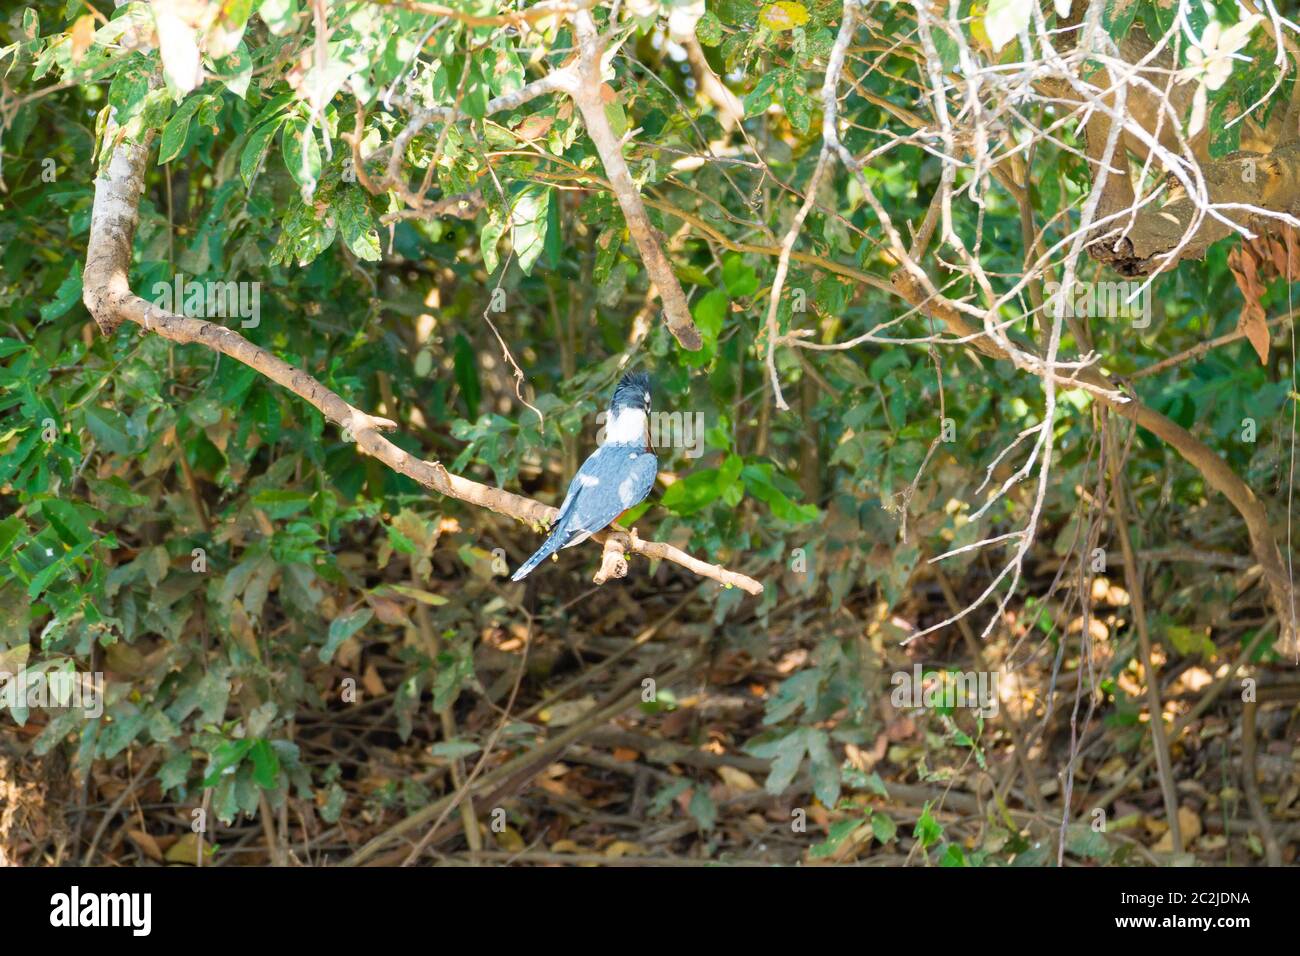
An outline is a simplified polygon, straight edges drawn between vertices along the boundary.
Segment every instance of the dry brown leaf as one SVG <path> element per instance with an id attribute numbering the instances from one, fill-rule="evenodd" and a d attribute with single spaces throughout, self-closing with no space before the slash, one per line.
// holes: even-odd
<path id="1" fill-rule="evenodd" d="M 604 855 L 608 858 L 613 859 L 617 859 L 626 855 L 637 856 L 641 856 L 645 855 L 644 848 L 638 844 L 626 841 L 619 840 L 612 843 L 604 849 Z"/>
<path id="2" fill-rule="evenodd" d="M 549 131 L 556 118 L 549 116 L 538 116 L 534 115 L 527 118 L 516 127 L 513 132 L 522 140 L 529 141 L 541 138 Z"/>
<path id="3" fill-rule="evenodd" d="M 370 663 L 363 674 L 362 681 L 365 691 L 373 696 L 380 696 L 386 692 L 386 688 L 374 664 Z"/>
<path id="4" fill-rule="evenodd" d="M 557 727 L 567 726 L 576 722 L 596 705 L 594 696 L 588 695 L 573 701 L 567 701 L 558 703 L 541 711 L 538 715 L 539 719 L 550 726 Z"/>
<path id="5" fill-rule="evenodd" d="M 1247 301 L 1243 307 L 1238 324 L 1238 330 L 1242 331 L 1253 347 L 1259 357 L 1261 364 L 1267 364 L 1270 342 L 1270 335 L 1264 311 L 1257 301 Z"/>
<path id="6" fill-rule="evenodd" d="M 408 615 L 400 603 L 391 599 L 378 596 L 369 592 L 366 596 L 366 601 L 373 610 L 381 623 L 392 626 L 400 626 L 406 623 Z"/>
<path id="7" fill-rule="evenodd" d="M 1166 833 L 1169 828 L 1168 822 L 1164 819 L 1147 814 L 1143 816 L 1142 823 L 1149 835 L 1154 836 L 1158 836 Z"/>
<path id="8" fill-rule="evenodd" d="M 230 630 L 231 634 L 242 649 L 256 660 L 261 661 L 261 653 L 256 638 L 253 624 L 250 620 L 241 603 L 237 602 L 231 605 L 230 616 Z"/>
<path id="9" fill-rule="evenodd" d="M 661 734 L 666 738 L 676 738 L 690 728 L 697 716 L 695 708 L 686 706 L 682 706 L 669 713 L 664 719 L 660 728 Z"/>
<path id="10" fill-rule="evenodd" d="M 1268 251 L 1274 268 L 1280 276 L 1287 272 L 1288 259 L 1288 255 L 1286 250 L 1282 243 L 1274 238 L 1270 238 L 1268 242 Z"/>
<path id="11" fill-rule="evenodd" d="M 1105 762 L 1096 773 L 1100 780 L 1108 785 L 1112 785 L 1124 776 L 1128 769 L 1128 760 L 1122 755 L 1116 755 Z"/>
<path id="12" fill-rule="evenodd" d="M 758 783 L 747 773 L 737 768 L 726 765 L 723 765 L 717 768 L 717 772 L 727 786 L 733 790 L 741 792 L 752 792 L 759 789 Z"/>
<path id="13" fill-rule="evenodd" d="M 1248 339 L 1263 364 L 1267 362 L 1270 344 L 1266 313 L 1260 302 L 1268 282 L 1281 276 L 1291 278 L 1300 275 L 1300 248 L 1293 230 L 1286 230 L 1283 236 L 1284 242 L 1272 237 L 1262 237 L 1243 242 L 1228 254 L 1228 264 L 1244 300 L 1236 329 Z"/>
<path id="14" fill-rule="evenodd" d="M 127 830 L 127 837 L 150 859 L 156 862 L 162 862 L 164 858 L 163 853 L 157 841 L 147 833 L 139 830 Z"/>
<path id="15" fill-rule="evenodd" d="M 71 31 L 71 59 L 74 64 L 79 64 L 87 51 L 92 46 L 95 30 L 93 16 L 87 14 L 79 17 L 75 22 Z"/>

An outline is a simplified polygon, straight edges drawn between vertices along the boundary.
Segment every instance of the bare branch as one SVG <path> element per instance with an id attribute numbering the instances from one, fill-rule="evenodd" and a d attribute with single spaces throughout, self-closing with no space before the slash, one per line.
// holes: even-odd
<path id="1" fill-rule="evenodd" d="M 688 350 L 698 350 L 702 344 L 683 290 L 665 254 L 656 231 L 649 221 L 640 193 L 633 180 L 622 152 L 624 143 L 614 134 L 605 111 L 601 65 L 605 44 L 590 13 L 584 10 L 574 15 L 573 20 L 579 42 L 579 52 L 566 88 L 582 115 L 590 137 L 599 155 L 634 242 L 638 249 L 650 280 L 659 291 L 667 326 L 680 345 Z"/>

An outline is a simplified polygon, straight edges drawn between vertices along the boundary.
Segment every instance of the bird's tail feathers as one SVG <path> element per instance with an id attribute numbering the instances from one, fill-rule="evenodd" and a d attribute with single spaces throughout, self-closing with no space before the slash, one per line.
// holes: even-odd
<path id="1" fill-rule="evenodd" d="M 517 569 L 510 579 L 516 582 L 521 580 L 539 565 L 562 547 L 567 536 L 557 528 L 546 540 L 540 548 Z"/>

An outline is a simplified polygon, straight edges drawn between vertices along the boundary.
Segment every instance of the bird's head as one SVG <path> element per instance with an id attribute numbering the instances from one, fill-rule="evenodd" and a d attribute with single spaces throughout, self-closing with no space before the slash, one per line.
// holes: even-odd
<path id="1" fill-rule="evenodd" d="M 645 372 L 628 372 L 620 381 L 616 387 L 610 405 L 611 416 L 616 416 L 625 409 L 634 409 L 649 414 L 651 407 L 650 378 Z"/>
<path id="2" fill-rule="evenodd" d="M 621 445 L 642 444 L 649 448 L 649 418 L 651 406 L 650 383 L 649 376 L 642 372 L 630 372 L 622 378 L 614 391 L 605 428 L 605 441 Z"/>

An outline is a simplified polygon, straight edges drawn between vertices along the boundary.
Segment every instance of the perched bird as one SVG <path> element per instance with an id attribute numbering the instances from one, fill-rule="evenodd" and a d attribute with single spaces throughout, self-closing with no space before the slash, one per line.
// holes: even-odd
<path id="1" fill-rule="evenodd" d="M 545 542 L 512 576 L 513 581 L 520 581 L 544 560 L 559 550 L 576 545 L 605 528 L 648 495 L 657 474 L 657 459 L 650 444 L 648 427 L 651 402 L 649 377 L 645 373 L 633 372 L 625 375 L 615 388 L 605 427 L 605 441 L 586 460 L 572 480 L 557 517 Z"/>

